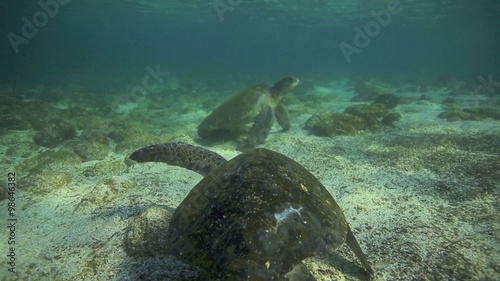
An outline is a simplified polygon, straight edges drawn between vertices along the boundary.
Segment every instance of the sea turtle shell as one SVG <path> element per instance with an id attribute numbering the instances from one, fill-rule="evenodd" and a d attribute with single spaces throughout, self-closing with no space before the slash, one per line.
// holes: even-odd
<path id="1" fill-rule="evenodd" d="M 167 243 L 170 253 L 189 264 L 199 266 L 206 270 L 210 280 L 301 280 L 288 276 L 291 271 L 309 271 L 300 263 L 306 258 L 323 253 L 329 253 L 345 242 L 350 246 L 370 275 L 373 273 L 362 251 L 352 233 L 341 209 L 327 190 L 314 176 L 298 163 L 283 155 L 264 148 L 257 149 L 241 154 L 229 161 L 225 161 L 217 154 L 201 148 L 182 143 L 167 143 L 144 148 L 133 153 L 130 158 L 139 162 L 158 161 L 189 168 L 206 176 L 192 189 L 173 214 L 168 230 Z M 311 274 L 308 280 L 314 280 Z"/>

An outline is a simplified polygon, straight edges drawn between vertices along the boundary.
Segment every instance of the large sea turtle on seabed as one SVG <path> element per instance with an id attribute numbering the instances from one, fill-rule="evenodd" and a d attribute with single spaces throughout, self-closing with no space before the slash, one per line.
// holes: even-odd
<path id="1" fill-rule="evenodd" d="M 198 127 L 198 134 L 205 142 L 213 142 L 235 138 L 246 133 L 245 125 L 252 124 L 246 140 L 237 145 L 239 150 L 245 150 L 253 148 L 264 141 L 270 131 L 275 119 L 285 132 L 290 129 L 290 121 L 287 109 L 281 101 L 286 93 L 296 87 L 300 79 L 293 77 L 287 77 L 280 80 L 271 86 L 263 84 L 257 85 L 241 92 L 223 103 L 204 119 Z"/>
<path id="2" fill-rule="evenodd" d="M 200 280 L 316 280 L 301 261 L 309 257 L 331 252 L 344 243 L 349 246 L 369 275 L 373 277 L 373 272 L 364 254 L 345 219 L 343 212 L 323 185 L 301 165 L 284 155 L 262 148 L 255 149 L 241 154 L 229 161 L 217 154 L 203 148 L 183 143 L 165 143 L 142 148 L 131 154 L 130 159 L 140 162 L 162 162 L 186 168 L 205 176 L 189 193 L 175 211 L 169 225 L 166 241 L 168 252 L 188 264 L 198 266 L 205 270 Z"/>

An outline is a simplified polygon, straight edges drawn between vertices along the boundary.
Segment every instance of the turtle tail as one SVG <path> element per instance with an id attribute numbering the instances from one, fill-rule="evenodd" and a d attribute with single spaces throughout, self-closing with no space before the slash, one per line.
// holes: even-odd
<path id="1" fill-rule="evenodd" d="M 179 166 L 193 171 L 205 176 L 212 171 L 227 161 L 223 157 L 216 153 L 203 148 L 191 145 L 181 142 L 173 142 L 171 143 L 167 143 L 152 145 L 142 148 L 132 153 L 129 158 L 130 159 L 140 163 L 147 162 L 163 162 L 170 165 Z"/>

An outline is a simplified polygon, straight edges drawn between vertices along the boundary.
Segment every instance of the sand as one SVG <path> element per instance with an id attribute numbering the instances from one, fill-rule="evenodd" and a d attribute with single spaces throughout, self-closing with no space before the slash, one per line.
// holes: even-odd
<path id="1" fill-rule="evenodd" d="M 318 137 L 303 129 L 303 124 L 315 111 L 342 112 L 344 108 L 355 103 L 348 101 L 354 94 L 344 81 L 333 81 L 311 89 L 309 93 L 329 100 L 314 106 L 288 103 L 290 111 L 295 114 L 290 132 L 282 133 L 276 124 L 263 146 L 284 154 L 300 163 L 320 180 L 341 206 L 352 229 L 376 272 L 374 280 L 500 280 L 500 124 L 493 120 L 448 122 L 436 116 L 442 111 L 441 100 L 446 97 L 446 89 L 438 89 L 428 93 L 434 101 L 403 104 L 394 109 L 403 116 L 402 120 L 394 123 L 395 127 L 376 132 L 363 132 L 354 136 Z M 48 149 L 33 150 L 30 145 L 34 131 L 10 131 L 0 137 L 4 176 L 9 170 L 17 173 L 16 207 L 16 274 L 7 271 L 6 227 L 2 231 L 0 280 L 191 280 L 197 272 L 169 256 L 146 257 L 128 257 L 124 249 L 125 231 L 133 217 L 148 207 L 159 205 L 175 208 L 202 176 L 184 169 L 156 163 L 133 165 L 122 172 L 99 176 L 85 176 L 85 169 L 103 161 L 123 161 L 131 151 L 109 153 L 104 160 L 96 160 L 60 167 L 58 171 L 69 173 L 73 179 L 69 184 L 43 195 L 34 194 L 24 185 L 25 171 L 15 170 L 25 158 L 19 156 L 30 150 L 33 156 Z M 196 143 L 195 127 L 208 112 L 197 107 L 206 97 L 193 97 L 188 105 L 196 109 L 171 114 L 154 124 L 145 120 L 137 120 L 137 116 L 152 114 L 139 106 L 120 113 L 123 117 L 146 123 L 153 134 L 168 131 L 174 139 Z M 349 249 L 343 246 L 330 255 L 310 258 L 305 262 L 318 280 L 365 280 L 365 276 Z M 229 159 L 239 154 L 232 142 L 208 148 Z M 454 97 L 476 105 L 489 97 Z M 1 202 L 2 221 L 6 223 L 7 200 Z M 417 98 L 421 93 L 409 91 L 397 95 Z M 5 153 L 18 146 L 18 157 Z"/>

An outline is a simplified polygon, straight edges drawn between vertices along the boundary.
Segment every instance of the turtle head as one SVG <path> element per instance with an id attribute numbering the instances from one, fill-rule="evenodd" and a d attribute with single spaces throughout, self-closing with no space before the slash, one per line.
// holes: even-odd
<path id="1" fill-rule="evenodd" d="M 273 97 L 275 98 L 282 97 L 289 91 L 293 89 L 298 85 L 299 81 L 299 79 L 295 77 L 285 77 L 277 82 L 272 86 L 270 90 Z"/>

